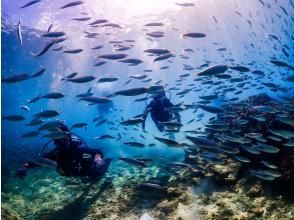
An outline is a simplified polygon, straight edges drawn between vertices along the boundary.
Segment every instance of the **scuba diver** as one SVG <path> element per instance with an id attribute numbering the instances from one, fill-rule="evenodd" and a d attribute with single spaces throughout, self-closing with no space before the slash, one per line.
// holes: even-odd
<path id="1" fill-rule="evenodd" d="M 82 139 L 71 133 L 67 127 L 62 123 L 55 128 L 59 131 L 63 132 L 68 135 L 59 138 L 53 139 L 55 146 L 53 150 L 47 153 L 42 153 L 41 157 L 57 163 L 56 171 L 62 176 L 87 176 L 101 178 L 106 172 L 110 164 L 111 160 L 110 158 L 104 158 L 103 154 L 100 150 L 87 147 L 86 143 Z M 17 171 L 16 176 L 22 178 L 26 175 L 26 171 L 30 168 L 36 167 L 31 165 L 38 164 L 33 162 L 28 162 L 24 164 Z M 44 148 L 53 140 L 51 140 L 46 144 L 45 144 L 42 151 L 44 151 Z"/>
<path id="2" fill-rule="evenodd" d="M 175 119 L 180 123 L 181 121 L 180 116 L 178 112 L 172 112 L 170 108 L 175 106 L 175 105 L 171 103 L 169 99 L 166 96 L 163 86 L 160 86 L 156 93 L 152 96 L 153 100 L 147 105 L 145 110 L 143 114 L 143 119 L 142 128 L 145 132 L 145 123 L 147 116 L 149 112 L 151 113 L 151 117 L 159 131 L 161 131 L 161 132 L 165 130 L 165 123 L 170 122 Z"/>

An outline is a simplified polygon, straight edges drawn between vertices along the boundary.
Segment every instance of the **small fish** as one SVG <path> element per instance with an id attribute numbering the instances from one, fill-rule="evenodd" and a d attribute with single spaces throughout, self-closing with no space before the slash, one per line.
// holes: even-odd
<path id="1" fill-rule="evenodd" d="M 96 124 L 96 127 L 103 124 L 107 122 L 107 120 L 105 119 L 103 120 L 102 120 Z"/>
<path id="2" fill-rule="evenodd" d="M 59 99 L 64 97 L 65 95 L 61 93 L 57 92 L 52 92 L 47 94 L 46 94 L 42 96 L 40 96 L 40 98 L 51 99 Z"/>
<path id="3" fill-rule="evenodd" d="M 150 90 L 146 87 L 140 87 L 136 88 L 124 90 L 119 91 L 115 92 L 115 95 L 130 96 L 135 96 L 144 94 L 148 92 Z"/>
<path id="4" fill-rule="evenodd" d="M 99 62 L 93 65 L 95 66 L 98 67 L 96 66 L 101 66 L 107 63 L 108 62 L 102 61 Z"/>
<path id="5" fill-rule="evenodd" d="M 91 96 L 89 97 L 83 97 L 78 100 L 89 102 L 94 104 L 98 104 L 112 102 L 112 100 L 106 97 Z"/>
<path id="6" fill-rule="evenodd" d="M 133 75 L 130 75 L 129 77 L 134 79 L 138 79 L 141 80 L 146 78 L 147 76 L 148 78 L 148 75 L 142 74 L 143 75 L 137 74 Z"/>
<path id="7" fill-rule="evenodd" d="M 47 43 L 43 49 L 39 52 L 35 54 L 36 53 L 31 53 L 34 57 L 38 57 L 41 56 L 47 52 L 54 44 L 59 43 L 67 39 L 65 38 L 57 38 L 59 39 L 54 39 Z"/>
<path id="8" fill-rule="evenodd" d="M 19 106 L 20 108 L 28 112 L 30 111 L 30 108 L 29 107 L 24 105 L 25 106 Z"/>
<path id="9" fill-rule="evenodd" d="M 183 147 L 183 144 L 180 143 L 174 140 L 165 138 L 157 137 L 154 138 L 162 143 L 166 144 L 167 146 L 174 147 Z"/>
<path id="10" fill-rule="evenodd" d="M 83 153 L 82 156 L 83 159 L 88 159 L 92 158 L 92 155 L 87 153 Z"/>
<path id="11" fill-rule="evenodd" d="M 40 76 L 44 73 L 45 73 L 46 69 L 45 68 L 41 68 L 40 70 L 30 76 L 32 78 L 34 78 Z"/>
<path id="12" fill-rule="evenodd" d="M 147 162 L 135 159 L 120 157 L 119 158 L 119 159 L 129 164 L 136 166 L 143 167 L 147 167 Z"/>
<path id="13" fill-rule="evenodd" d="M 90 49 L 93 49 L 98 50 L 104 47 L 103 45 L 99 45 L 97 46 Z"/>
<path id="14" fill-rule="evenodd" d="M 248 163 L 251 162 L 250 159 L 247 158 L 242 156 L 234 156 L 235 159 L 239 161 L 244 163 Z"/>
<path id="15" fill-rule="evenodd" d="M 235 70 L 241 72 L 248 72 L 251 70 L 249 68 L 242 66 L 236 66 L 232 67 L 233 66 L 229 67 L 230 69 Z"/>
<path id="16" fill-rule="evenodd" d="M 72 78 L 65 78 L 65 80 L 73 83 L 86 83 L 92 81 L 96 79 L 96 77 L 89 75 L 80 77 Z"/>
<path id="17" fill-rule="evenodd" d="M 56 130 L 56 126 L 57 127 L 63 124 L 63 122 L 59 120 L 53 120 L 55 121 L 50 121 L 43 124 L 39 127 L 40 132 L 41 131 L 46 130 Z M 32 119 L 35 120 L 41 120 L 38 118 L 34 118 L 36 119 Z"/>
<path id="18" fill-rule="evenodd" d="M 258 144 L 254 146 L 257 150 L 268 153 L 277 153 L 281 150 L 279 148 L 269 145 L 265 144 Z"/>
<path id="19" fill-rule="evenodd" d="M 170 121 L 166 122 L 159 122 L 160 125 L 167 126 L 169 128 L 179 128 L 183 126 L 183 124 L 179 122 L 173 121 Z"/>
<path id="20" fill-rule="evenodd" d="M 25 125 L 28 126 L 34 126 L 42 124 L 42 123 L 45 121 L 38 118 L 35 118 L 33 119 L 27 124 Z"/>
<path id="21" fill-rule="evenodd" d="M 88 92 L 76 95 L 76 97 L 80 97 L 79 98 L 92 96 L 94 93 L 91 92 L 92 88 L 91 86 L 87 91 Z"/>
<path id="22" fill-rule="evenodd" d="M 141 64 L 143 61 L 139 59 L 132 59 L 128 58 L 130 59 L 125 59 L 118 61 L 124 63 L 128 63 L 130 67 L 131 66 L 135 66 Z"/>
<path id="23" fill-rule="evenodd" d="M 145 145 L 141 143 L 137 142 L 124 142 L 124 144 L 132 147 L 137 147 L 142 148 L 140 147 L 145 147 Z"/>
<path id="24" fill-rule="evenodd" d="M 70 2 L 61 7 L 60 9 L 62 9 L 75 6 L 83 4 L 83 1 L 72 1 L 74 2 Z"/>
<path id="25" fill-rule="evenodd" d="M 41 1 L 42 0 L 33 0 L 20 7 L 21 8 L 25 8 L 37 3 Z"/>
<path id="26" fill-rule="evenodd" d="M 151 23 L 145 24 L 145 26 L 163 26 L 164 24 L 160 22 L 155 22 Z"/>
<path id="27" fill-rule="evenodd" d="M 11 76 L 13 77 L 2 78 L 2 80 L 1 81 L 5 83 L 15 83 L 26 80 L 27 78 L 28 80 L 30 76 L 27 74 L 18 74 L 20 75 Z"/>
<path id="28" fill-rule="evenodd" d="M 47 30 L 47 33 L 49 33 L 53 26 L 53 22 L 51 25 L 50 24 Z"/>
<path id="29" fill-rule="evenodd" d="M 40 36 L 44 37 L 48 37 L 51 38 L 51 37 L 55 38 L 64 36 L 66 34 L 63 32 L 48 32 Z"/>
<path id="30" fill-rule="evenodd" d="M 76 123 L 72 125 L 70 129 L 71 130 L 75 128 L 82 128 L 86 129 L 88 125 L 86 124 L 88 123 Z"/>
<path id="31" fill-rule="evenodd" d="M 64 53 L 71 54 L 75 54 L 80 53 L 84 50 L 82 49 L 74 49 L 70 50 L 64 50 Z"/>
<path id="32" fill-rule="evenodd" d="M 78 21 L 86 21 L 91 19 L 91 17 L 83 17 L 81 18 L 74 18 L 71 20 Z"/>
<path id="33" fill-rule="evenodd" d="M 90 23 L 88 24 L 90 25 L 94 25 L 106 23 L 109 21 L 106 19 L 98 19 Z"/>
<path id="34" fill-rule="evenodd" d="M 13 121 L 21 121 L 25 119 L 25 117 L 21 115 L 5 115 L 7 116 L 2 116 L 2 120 Z"/>
<path id="35" fill-rule="evenodd" d="M 21 137 L 24 138 L 30 138 L 38 136 L 40 132 L 38 131 L 30 131 L 32 132 L 28 132 L 22 135 Z"/>
<path id="36" fill-rule="evenodd" d="M 275 165 L 269 162 L 262 160 L 259 162 L 261 163 L 267 167 L 273 169 L 277 169 L 279 168 Z"/>
<path id="37" fill-rule="evenodd" d="M 99 83 L 114 82 L 120 79 L 116 77 L 104 77 L 106 78 L 101 78 L 96 82 Z"/>
<path id="38" fill-rule="evenodd" d="M 193 3 L 188 2 L 186 3 L 175 3 L 176 5 L 184 7 L 192 7 L 196 5 Z"/>
<path id="39" fill-rule="evenodd" d="M 267 106 L 253 106 L 254 109 L 261 112 L 270 113 L 275 113 L 276 112 L 275 109 L 271 108 L 273 107 Z"/>
<path id="40" fill-rule="evenodd" d="M 139 187 L 144 187 L 156 189 L 167 189 L 167 186 L 163 186 L 159 184 L 147 182 L 143 182 L 139 184 Z M 153 218 L 149 218 L 147 219 L 151 219 Z"/>
<path id="41" fill-rule="evenodd" d="M 218 65 L 210 67 L 209 67 L 206 69 L 202 71 L 197 74 L 199 76 L 212 76 L 217 74 L 221 74 L 228 70 L 228 66 L 226 65 Z"/>
<path id="42" fill-rule="evenodd" d="M 53 131 L 47 134 L 42 135 L 42 137 L 56 139 L 63 139 L 68 137 L 69 133 L 70 132 L 60 131 Z"/>
<path id="43" fill-rule="evenodd" d="M 127 125 L 125 126 L 134 125 L 141 124 L 144 120 L 144 119 L 140 117 L 141 118 L 135 118 L 129 119 L 125 121 L 120 122 L 121 125 Z"/>
<path id="44" fill-rule="evenodd" d="M 101 139 L 99 140 L 106 139 L 115 139 L 115 137 L 107 134 L 105 135 L 103 135 L 95 137 L 95 139 Z"/>
<path id="45" fill-rule="evenodd" d="M 160 31 L 154 31 L 156 32 L 147 33 L 146 35 L 157 38 L 160 38 L 164 36 L 164 33 Z"/>
<path id="46" fill-rule="evenodd" d="M 185 33 L 187 34 L 183 34 L 183 37 L 200 38 L 202 38 L 206 37 L 206 35 L 202 33 Z"/>
<path id="47" fill-rule="evenodd" d="M 175 56 L 173 53 L 166 53 L 168 54 L 164 54 L 159 56 L 153 60 L 154 62 L 168 59 Z"/>
<path id="48" fill-rule="evenodd" d="M 76 72 L 74 72 L 65 77 L 60 80 L 63 80 L 70 79 L 75 77 L 78 73 Z"/>
<path id="49" fill-rule="evenodd" d="M 96 58 L 100 58 L 114 60 L 123 59 L 127 57 L 127 54 L 104 54 L 99 56 Z"/>
<path id="50" fill-rule="evenodd" d="M 21 23 L 20 18 L 19 21 L 17 25 L 17 35 L 21 46 L 23 43 L 22 34 Z"/>
<path id="51" fill-rule="evenodd" d="M 41 118 L 49 118 L 58 116 L 60 113 L 58 111 L 52 110 L 44 110 L 46 111 L 42 111 L 39 113 L 35 114 L 36 117 Z"/>
<path id="52" fill-rule="evenodd" d="M 171 53 L 171 51 L 167 49 L 148 49 L 144 50 L 144 52 L 157 55 L 162 55 Z"/>

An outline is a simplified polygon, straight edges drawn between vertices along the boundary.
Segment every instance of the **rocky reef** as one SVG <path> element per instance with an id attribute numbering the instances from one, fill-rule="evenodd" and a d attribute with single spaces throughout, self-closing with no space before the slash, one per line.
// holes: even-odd
<path id="1" fill-rule="evenodd" d="M 169 168 L 156 165 L 143 168 L 134 167 L 119 161 L 114 161 L 105 177 L 98 182 L 88 178 L 71 178 L 59 176 L 53 168 L 43 168 L 33 169 L 25 179 L 18 179 L 14 177 L 13 172 L 5 172 L 5 176 L 2 176 L 2 200 L 1 207 L 3 219 L 13 220 L 22 219 L 40 219 L 44 220 L 67 219 L 85 219 L 89 220 L 100 219 L 115 219 L 138 220 L 145 212 L 155 219 L 170 220 L 215 220 L 234 219 L 238 220 L 257 219 L 294 219 L 293 185 L 294 175 L 294 157 L 292 148 L 286 148 L 273 141 L 274 146 L 281 149 L 279 153 L 269 156 L 267 160 L 276 164 L 282 176 L 273 181 L 266 181 L 254 177 L 248 174 L 247 170 L 256 166 L 260 166 L 259 161 L 263 158 L 244 152 L 242 153 L 253 162 L 248 165 L 228 157 L 224 164 L 199 163 L 193 154 L 188 154 L 185 161 L 191 166 Z M 257 123 L 253 120 L 249 122 L 248 129 L 255 133 L 257 128 L 261 131 L 270 127 L 268 126 L 291 129 L 286 125 L 282 125 L 270 119 L 270 113 L 267 117 L 268 123 Z M 250 105 L 257 105 L 261 102 L 268 103 L 273 107 L 282 104 L 275 102 L 267 96 L 250 97 L 246 102 Z M 147 180 L 155 180 L 164 183 L 164 187 L 147 187 L 140 184 Z M 230 110 L 249 118 L 254 112 L 239 108 Z M 241 130 L 242 136 L 249 131 Z"/>

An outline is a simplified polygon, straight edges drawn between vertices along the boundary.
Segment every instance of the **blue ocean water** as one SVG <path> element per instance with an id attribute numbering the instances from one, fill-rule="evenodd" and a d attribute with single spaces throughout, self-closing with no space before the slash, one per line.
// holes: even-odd
<path id="1" fill-rule="evenodd" d="M 59 9 L 70 1 L 55 1 L 43 0 L 25 8 L 19 8 L 27 2 L 14 0 L 3 0 L 2 5 L 2 79 L 25 73 L 31 75 L 43 68 L 47 69 L 41 76 L 14 83 L 6 83 L 2 81 L 2 116 L 15 115 L 23 115 L 26 119 L 16 122 L 2 119 L 2 181 L 14 175 L 15 170 L 29 158 L 37 156 L 48 139 L 43 137 L 44 132 L 33 138 L 20 137 L 25 133 L 36 130 L 39 126 L 26 126 L 38 112 L 48 110 L 56 110 L 61 114 L 45 121 L 62 120 L 70 127 L 76 123 L 87 123 L 87 128 L 77 128 L 72 131 L 82 137 L 90 147 L 101 149 L 107 157 L 113 158 L 112 170 L 124 163 L 117 161 L 119 157 L 139 158 L 152 158 L 155 162 L 155 168 L 159 163 L 184 162 L 186 153 L 183 148 L 170 147 L 158 141 L 154 137 L 171 137 L 159 131 L 149 116 L 146 121 L 146 134 L 142 131 L 141 126 L 123 126 L 119 123 L 142 113 L 151 99 L 137 103 L 134 99 L 143 98 L 148 94 L 133 97 L 123 96 L 110 96 L 113 104 L 103 104 L 89 105 L 75 97 L 91 88 L 95 96 L 107 96 L 121 90 L 142 87 L 148 88 L 156 83 L 164 86 L 168 97 L 172 103 L 186 105 L 202 101 L 201 96 L 217 94 L 217 98 L 209 102 L 210 106 L 220 107 L 232 99 L 239 102 L 251 96 L 264 93 L 276 100 L 280 101 L 293 96 L 293 38 L 294 10 L 293 1 L 234 0 L 230 1 L 221 0 L 193 1 L 191 5 L 180 5 L 185 2 L 165 0 L 158 1 L 112 0 L 105 1 L 85 0 L 81 5 Z M 205 131 L 205 126 L 214 114 L 199 108 L 195 112 L 193 108 L 180 112 L 182 125 L 181 132 L 173 134 L 176 141 L 188 143 L 185 131 L 194 130 Z M 203 80 L 196 74 L 207 68 L 215 65 L 240 66 L 249 68 L 249 71 L 237 71 L 229 68 L 226 72 L 233 79 L 219 78 L 211 76 Z M 39 58 L 32 55 L 39 52 L 52 38 L 41 37 L 53 23 L 51 31 L 61 31 L 66 33 L 64 42 L 55 45 Z M 129 58 L 139 59 L 144 62 L 133 66 L 119 61 L 97 58 L 103 54 L 124 53 Z M 91 75 L 95 77 L 94 81 L 77 84 L 60 79 L 76 71 L 79 76 Z M 168 49 L 174 56 L 161 61 L 153 61 L 157 56 L 150 56 L 145 50 L 155 48 Z M 62 99 L 43 99 L 31 104 L 27 101 L 50 92 L 59 92 L 65 95 Z M 124 145 L 128 141 L 136 141 L 148 145 L 154 143 L 153 147 L 136 148 Z M 105 77 L 117 77 L 118 81 L 98 84 L 97 80 Z M 107 19 L 106 24 L 116 24 L 112 26 L 103 26 L 105 22 L 96 26 L 88 24 L 98 19 Z M 92 120 L 99 115 L 108 121 L 98 126 Z M 94 138 L 105 134 L 112 135 L 117 139 L 98 140 Z M 23 42 L 21 46 L 17 33 L 17 25 L 19 18 Z M 184 37 L 188 33 L 203 33 L 206 37 Z M 62 51 L 73 49 L 83 49 L 81 53 L 71 54 Z M 133 79 L 129 77 L 136 74 L 147 75 L 144 79 Z M 270 61 L 275 60 L 282 61 L 289 66 L 278 66 Z M 115 51 L 123 46 L 130 46 L 127 51 Z M 153 37 L 149 34 L 158 31 L 162 37 Z M 187 89 L 191 89 L 183 96 L 176 94 Z M 90 17 L 85 21 L 76 21 L 72 19 Z M 255 70 L 263 71 L 262 75 L 251 73 Z M 30 110 L 26 111 L 19 106 L 28 106 Z M 93 66 L 102 61 L 107 62 L 100 66 Z M 58 46 L 64 46 L 60 51 L 54 51 Z M 4 188 L 9 192 L 9 180 Z M 157 22 L 161 25 L 145 25 Z M 91 49 L 97 46 L 104 46 L 100 49 Z M 190 74 L 186 77 L 179 77 L 184 74 Z M 261 83 L 274 83 L 268 86 Z M 194 118 L 192 123 L 187 123 Z M 292 76 L 292 80 L 286 80 Z"/>

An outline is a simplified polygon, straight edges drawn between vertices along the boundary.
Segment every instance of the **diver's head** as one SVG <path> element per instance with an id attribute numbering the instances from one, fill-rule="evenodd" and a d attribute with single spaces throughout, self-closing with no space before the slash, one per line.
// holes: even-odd
<path id="1" fill-rule="evenodd" d="M 69 129 L 65 124 L 61 123 L 57 126 L 56 127 L 57 131 L 62 131 L 68 133 L 65 138 L 56 138 L 54 139 L 54 143 L 59 146 L 68 146 L 66 145 L 70 144 L 71 140 L 70 130 Z"/>
<path id="2" fill-rule="evenodd" d="M 156 91 L 153 95 L 154 100 L 155 99 L 158 99 L 164 97 L 165 95 L 164 87 L 162 86 L 158 86 L 156 89 Z"/>

